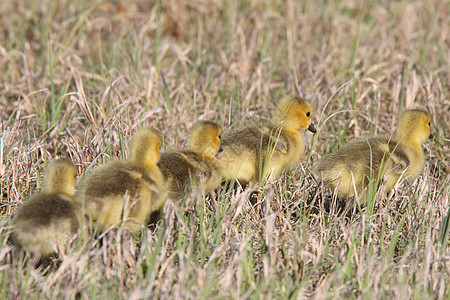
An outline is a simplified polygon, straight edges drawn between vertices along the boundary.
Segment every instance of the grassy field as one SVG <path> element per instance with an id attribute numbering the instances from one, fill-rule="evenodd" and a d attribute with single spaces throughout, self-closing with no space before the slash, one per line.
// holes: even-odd
<path id="1" fill-rule="evenodd" d="M 2 199 L 0 213 L 0 299 L 47 298 L 112 299 L 169 298 L 270 299 L 305 298 L 448 299 L 450 295 L 449 201 L 450 51 L 450 4 L 446 1 L 435 0 L 387 1 L 273 1 L 169 0 L 163 1 L 123 0 L 105 1 L 48 0 L 0 1 L 0 166 Z M 7 244 L 8 224 L 20 204 L 42 187 L 42 176 L 47 161 L 62 156 L 69 157 L 77 165 L 81 184 L 84 172 L 113 158 L 126 158 L 130 134 L 142 126 L 154 126 L 164 133 L 164 148 L 185 145 L 190 129 L 198 119 L 216 120 L 226 130 L 234 126 L 273 116 L 275 104 L 283 95 L 302 95 L 312 102 L 317 134 L 305 133 L 311 151 L 300 164 L 269 185 L 230 190 L 223 188 L 210 195 L 190 194 L 181 206 L 168 201 L 163 213 L 163 222 L 132 237 L 120 230 L 107 233 L 101 242 L 90 235 L 75 241 L 52 266 L 36 268 L 24 254 L 12 258 L 13 248 Z M 338 200 L 330 198 L 331 191 L 317 184 L 310 172 L 317 159 L 349 140 L 365 134 L 394 132 L 400 111 L 416 107 L 426 108 L 431 113 L 433 138 L 424 145 L 427 160 L 423 175 L 412 184 L 403 183 L 392 194 L 376 193 L 374 205 L 341 215 Z M 249 198 L 254 188 L 260 191 L 258 201 L 250 203 Z"/>

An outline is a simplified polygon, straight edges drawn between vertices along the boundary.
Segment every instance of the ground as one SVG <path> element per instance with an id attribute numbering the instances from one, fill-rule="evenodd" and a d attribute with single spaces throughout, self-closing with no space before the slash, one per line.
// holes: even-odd
<path id="1" fill-rule="evenodd" d="M 46 297 L 115 298 L 314 298 L 449 298 L 450 252 L 448 245 L 449 219 L 449 194 L 450 44 L 450 8 L 448 2 L 439 0 L 385 1 L 261 1 L 176 0 L 156 1 L 130 0 L 98 1 L 50 0 L 1 1 L 0 9 L 0 165 L 1 183 L 0 276 L 0 298 Z M 302 95 L 312 103 L 317 134 L 306 133 L 310 151 L 301 163 L 270 185 L 218 190 L 211 195 L 190 194 L 183 205 L 166 204 L 161 223 L 132 236 L 120 230 L 109 232 L 102 240 L 89 236 L 78 239 L 53 263 L 36 268 L 24 253 L 15 254 L 7 242 L 8 225 L 17 208 L 34 192 L 42 190 L 42 177 L 47 162 L 58 157 L 68 157 L 77 165 L 80 186 L 85 172 L 112 159 L 126 159 L 130 135 L 139 127 L 150 126 L 160 129 L 164 137 L 164 149 L 184 146 L 194 122 L 201 119 L 214 120 L 226 129 L 273 117 L 275 104 L 283 95 Z M 338 211 L 342 205 L 327 188 L 316 182 L 310 171 L 317 160 L 347 141 L 362 135 L 392 133 L 396 128 L 399 112 L 419 107 L 431 112 L 433 138 L 425 143 L 426 163 L 422 176 L 411 184 L 401 184 L 388 196 L 382 190 L 374 196 L 375 201 L 365 209 L 350 205 L 350 211 L 344 215 Z"/>

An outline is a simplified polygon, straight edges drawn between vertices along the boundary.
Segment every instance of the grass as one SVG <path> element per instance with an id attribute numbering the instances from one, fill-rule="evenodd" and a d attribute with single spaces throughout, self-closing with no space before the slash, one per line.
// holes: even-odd
<path id="1" fill-rule="evenodd" d="M 448 4 L 440 0 L 402 1 L 381 4 L 377 1 L 195 1 L 84 1 L 61 0 L 57 1 L 7 1 L 0 6 L 0 108 L 1 162 L 0 295 L 2 299 L 47 297 L 52 298 L 228 298 L 416 298 L 449 299 L 450 252 L 448 246 L 449 218 L 449 141 L 450 93 L 448 35 Z M 314 138 L 308 133 L 311 149 L 304 162 L 283 175 L 274 184 L 254 187 L 260 192 L 256 202 L 248 202 L 252 189 L 220 189 L 211 196 L 192 193 L 180 207 L 167 202 L 162 221 L 154 230 L 146 229 L 132 237 L 120 230 L 107 233 L 102 242 L 90 236 L 75 241 L 50 269 L 36 268 L 25 254 L 15 255 L 6 243 L 8 224 L 18 206 L 41 187 L 41 177 L 47 161 L 60 156 L 70 157 L 78 167 L 81 182 L 85 171 L 110 159 L 125 157 L 130 134 L 141 126 L 155 126 L 163 131 L 165 148 L 186 144 L 187 134 L 197 119 L 214 119 L 226 130 L 236 124 L 273 116 L 275 103 L 286 94 L 302 94 L 313 103 L 318 131 Z M 309 172 L 317 159 L 355 137 L 372 133 L 393 132 L 400 112 L 412 107 L 424 107 L 432 113 L 432 130 L 435 137 L 424 145 L 427 161 L 423 174 L 412 184 L 402 183 L 390 197 L 380 192 L 373 195 L 373 208 L 359 210 L 353 206 L 345 216 L 337 212 L 338 202 L 327 189 L 314 181 Z"/>

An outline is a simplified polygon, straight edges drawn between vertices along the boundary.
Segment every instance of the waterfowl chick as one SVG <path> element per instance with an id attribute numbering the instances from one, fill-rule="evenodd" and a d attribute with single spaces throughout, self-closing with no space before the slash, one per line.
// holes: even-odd
<path id="1" fill-rule="evenodd" d="M 418 177 L 424 168 L 424 154 L 421 145 L 430 135 L 430 125 L 431 117 L 429 113 L 421 110 L 410 110 L 403 113 L 400 119 L 397 132 L 394 137 L 386 136 L 376 136 L 361 138 L 344 145 L 341 149 L 326 156 L 319 161 L 315 169 L 325 182 L 330 184 L 331 188 L 336 189 L 337 195 L 343 199 L 360 194 L 358 201 L 363 205 L 367 199 L 367 187 L 370 179 L 378 181 L 384 178 L 386 191 L 390 189 L 403 178 L 411 181 Z"/>
<path id="2" fill-rule="evenodd" d="M 133 232 L 139 230 L 152 212 L 160 209 L 164 204 L 167 195 L 161 171 L 157 165 L 160 157 L 161 136 L 159 132 L 153 129 L 140 129 L 132 137 L 129 150 L 129 161 L 112 161 L 94 170 L 87 176 L 81 193 L 83 204 L 90 212 L 93 223 L 101 232 L 112 226 L 118 226 L 123 222 L 123 228 Z"/>
<path id="3" fill-rule="evenodd" d="M 170 150 L 162 153 L 159 165 L 164 176 L 168 182 L 169 190 L 169 197 L 174 200 L 181 200 L 189 188 L 192 180 L 193 188 L 202 188 L 207 193 L 219 186 L 222 178 L 216 155 L 221 149 L 221 139 L 222 130 L 220 126 L 213 122 L 207 121 L 199 121 L 194 126 L 190 137 L 188 149 L 184 150 Z"/>
<path id="4" fill-rule="evenodd" d="M 218 156 L 224 180 L 231 180 L 236 179 L 243 183 L 254 182 L 271 182 L 279 176 L 282 171 L 297 164 L 305 151 L 305 145 L 301 130 L 308 130 L 314 133 L 317 132 L 311 120 L 313 113 L 313 109 L 309 103 L 302 98 L 285 96 L 279 103 L 272 123 L 251 126 L 228 133 L 223 137 L 222 142 L 223 151 Z"/>
<path id="5" fill-rule="evenodd" d="M 76 202 L 74 196 L 77 170 L 74 164 L 70 161 L 66 159 L 59 159 L 49 163 L 46 173 L 43 192 L 34 194 L 30 199 L 22 204 L 12 222 L 12 241 L 27 251 L 40 257 L 47 257 L 57 252 L 57 250 L 65 245 L 76 234 L 83 224 L 81 208 Z"/>

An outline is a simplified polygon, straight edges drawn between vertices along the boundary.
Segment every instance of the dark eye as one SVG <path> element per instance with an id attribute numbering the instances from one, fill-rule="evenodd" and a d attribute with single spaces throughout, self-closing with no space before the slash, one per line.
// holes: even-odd
<path id="1" fill-rule="evenodd" d="M 309 117 L 310 117 L 310 112 L 306 112 L 306 116 Z"/>
<path id="2" fill-rule="evenodd" d="M 428 125 L 431 126 L 431 122 L 428 122 Z"/>
<path id="3" fill-rule="evenodd" d="M 218 139 L 221 139 L 221 135 L 217 136 L 220 138 Z"/>

